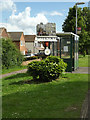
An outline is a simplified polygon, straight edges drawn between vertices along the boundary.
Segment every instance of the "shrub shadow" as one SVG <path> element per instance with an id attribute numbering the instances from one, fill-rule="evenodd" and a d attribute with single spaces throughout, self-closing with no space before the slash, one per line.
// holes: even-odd
<path id="1" fill-rule="evenodd" d="M 39 79 L 33 80 L 35 79 L 31 79 L 31 80 L 20 81 L 11 83 L 8 85 L 17 85 L 30 84 L 36 84 L 47 83 L 47 81 L 42 81 Z M 50 81 L 49 80 L 49 82 L 50 82 Z"/>
<path id="2" fill-rule="evenodd" d="M 12 76 L 8 76 L 10 77 L 5 78 L 5 80 L 12 79 L 20 78 L 29 76 L 29 74 L 27 73 L 18 73 Z"/>

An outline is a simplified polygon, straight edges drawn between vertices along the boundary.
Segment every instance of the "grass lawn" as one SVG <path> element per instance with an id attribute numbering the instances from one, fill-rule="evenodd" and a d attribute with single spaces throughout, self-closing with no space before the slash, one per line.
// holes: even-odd
<path id="1" fill-rule="evenodd" d="M 26 66 L 15 66 L 17 67 L 6 69 L 2 69 L 2 74 L 4 74 L 16 71 L 20 70 L 25 69 L 28 67 Z"/>
<path id="2" fill-rule="evenodd" d="M 90 60 L 90 55 L 86 55 L 84 58 L 82 55 L 79 55 L 79 67 L 90 67 L 90 64 L 88 64 L 89 58 Z"/>
<path id="3" fill-rule="evenodd" d="M 34 83 L 30 84 L 25 84 L 24 81 L 31 80 L 32 78 L 25 73 L 21 73 L 19 74 L 10 76 L 2 79 L 2 93 L 3 97 L 2 98 L 3 102 L 2 107 L 3 114 L 3 118 L 78 118 L 80 117 L 80 113 L 81 107 L 86 95 L 88 88 L 88 75 L 86 74 L 74 74 L 68 73 L 61 77 L 55 81 L 50 82 L 46 83 L 42 83 L 38 84 Z"/>

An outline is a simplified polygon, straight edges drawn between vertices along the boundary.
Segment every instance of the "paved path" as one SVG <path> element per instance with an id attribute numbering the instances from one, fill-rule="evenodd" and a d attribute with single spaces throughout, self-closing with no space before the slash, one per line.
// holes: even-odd
<path id="1" fill-rule="evenodd" d="M 73 73 L 77 73 L 86 74 L 90 74 L 90 72 L 88 72 L 90 68 L 90 67 L 79 67 L 79 69 L 75 71 L 71 72 Z M 23 69 L 23 70 L 16 71 L 9 73 L 1 75 L 0 74 L 0 79 L 14 74 L 20 73 L 24 73 L 28 70 L 27 69 Z"/>
<path id="2" fill-rule="evenodd" d="M 23 69 L 23 70 L 16 71 L 9 73 L 1 75 L 0 74 L 0 79 L 14 74 L 20 73 L 24 73 L 28 70 L 27 69 Z"/>
<path id="3" fill-rule="evenodd" d="M 77 73 L 86 74 L 90 74 L 89 69 L 90 71 L 90 67 L 79 67 L 79 69 L 76 69 L 78 70 L 71 72 L 73 73 Z"/>
<path id="4" fill-rule="evenodd" d="M 88 99 L 89 101 L 88 96 L 90 96 L 90 91 L 87 92 L 89 93 L 87 93 L 84 101 L 82 105 L 81 112 L 81 116 L 80 116 L 82 120 L 86 120 L 84 119 L 90 117 L 88 115 L 89 111 L 88 110 L 89 104 Z"/>
<path id="5" fill-rule="evenodd" d="M 85 118 L 89 118 L 87 119 L 90 120 L 90 89 L 89 89 L 85 99 L 82 106 L 81 112 L 81 116 L 82 120 L 85 120 Z"/>
<path id="6" fill-rule="evenodd" d="M 90 120 L 90 88 L 89 86 L 88 98 L 88 104 L 87 102 L 88 106 L 88 113 L 87 111 L 88 120 Z M 88 84 L 89 84 L 89 83 L 88 82 Z"/>

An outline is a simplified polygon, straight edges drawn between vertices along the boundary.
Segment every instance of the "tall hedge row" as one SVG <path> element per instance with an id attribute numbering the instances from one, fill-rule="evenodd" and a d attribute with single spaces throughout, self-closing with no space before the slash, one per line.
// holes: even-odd
<path id="1" fill-rule="evenodd" d="M 20 52 L 17 48 L 15 44 L 10 40 L 12 39 L 7 38 L 9 39 L 5 39 L 4 38 L 0 39 L 1 41 L 2 39 L 2 68 L 7 68 L 7 69 L 12 67 L 21 65 L 22 61 L 23 61 L 23 57 Z"/>

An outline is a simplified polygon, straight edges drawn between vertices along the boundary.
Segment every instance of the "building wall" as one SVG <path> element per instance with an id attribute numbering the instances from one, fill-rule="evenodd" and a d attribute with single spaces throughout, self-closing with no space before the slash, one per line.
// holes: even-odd
<path id="1" fill-rule="evenodd" d="M 52 35 L 56 35 L 56 24 L 54 23 L 48 23 L 45 25 L 46 29 L 46 34 Z"/>
<path id="2" fill-rule="evenodd" d="M 27 50 L 31 50 L 31 53 L 35 54 L 33 53 L 38 53 L 38 51 L 34 46 L 34 42 L 25 42 Z"/>
<path id="3" fill-rule="evenodd" d="M 53 36 L 51 35 L 55 36 L 56 34 L 56 24 L 54 23 L 49 23 L 45 24 L 41 23 L 36 26 L 37 31 L 37 35 L 46 35 Z"/>
<path id="4" fill-rule="evenodd" d="M 25 55 L 27 52 L 27 50 L 25 44 L 24 34 L 22 34 L 20 40 L 20 49 L 21 53 Z"/>

